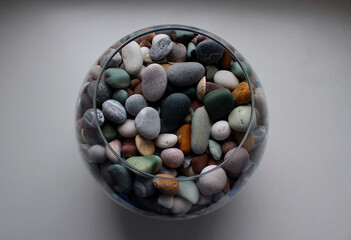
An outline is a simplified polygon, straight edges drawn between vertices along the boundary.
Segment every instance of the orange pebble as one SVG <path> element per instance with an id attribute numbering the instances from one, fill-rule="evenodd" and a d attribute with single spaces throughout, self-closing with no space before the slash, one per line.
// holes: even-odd
<path id="1" fill-rule="evenodd" d="M 179 128 L 177 132 L 178 141 L 178 145 L 181 151 L 185 154 L 189 154 L 191 151 L 191 126 L 190 124 L 186 124 Z"/>
<path id="2" fill-rule="evenodd" d="M 153 182 L 154 186 L 164 194 L 168 196 L 173 196 L 177 194 L 179 188 L 179 184 L 178 180 L 173 180 L 157 178 L 154 178 Z M 174 178 L 174 176 L 167 174 L 158 174 L 155 176 L 170 178 Z"/>
<path id="3" fill-rule="evenodd" d="M 233 90 L 232 95 L 233 95 L 235 104 L 239 105 L 241 104 L 245 104 L 249 103 L 251 99 L 249 86 L 248 83 L 244 82 L 242 82 Z"/>

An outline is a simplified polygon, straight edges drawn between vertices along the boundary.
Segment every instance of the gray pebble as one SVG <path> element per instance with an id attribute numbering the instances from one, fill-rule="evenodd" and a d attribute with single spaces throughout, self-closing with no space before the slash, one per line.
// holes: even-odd
<path id="1" fill-rule="evenodd" d="M 100 81 L 98 88 L 96 100 L 97 106 L 101 106 L 102 104 L 102 103 L 111 98 L 112 92 L 112 90 L 106 85 L 105 81 Z M 96 88 L 97 82 L 98 81 L 91 81 L 88 86 L 87 88 L 87 92 L 88 96 L 93 103 L 94 101 L 94 96 Z"/>
<path id="2" fill-rule="evenodd" d="M 152 196 L 155 192 L 156 189 L 155 188 L 153 184 L 153 182 L 151 178 L 141 177 L 142 176 L 137 176 L 134 182 L 133 188 L 135 195 L 136 195 L 141 198 L 144 198 Z"/>
<path id="3" fill-rule="evenodd" d="M 154 139 L 159 135 L 161 126 L 159 114 L 158 113 L 154 108 L 150 107 L 144 107 L 138 114 L 135 119 L 135 126 L 139 134 L 148 139 Z"/>
<path id="4" fill-rule="evenodd" d="M 115 68 L 119 67 L 119 66 L 122 62 L 122 58 L 119 52 L 116 53 L 116 54 L 111 60 L 108 64 L 106 68 Z M 109 49 L 108 51 L 100 61 L 100 66 L 103 67 L 105 67 L 104 66 L 113 53 L 114 53 L 115 49 Z"/>
<path id="5" fill-rule="evenodd" d="M 125 107 L 128 113 L 134 116 L 135 116 L 144 108 L 148 106 L 148 104 L 143 95 L 139 94 L 134 94 L 127 98 L 126 102 L 125 103 Z"/>
<path id="6" fill-rule="evenodd" d="M 83 116 L 82 127 L 85 128 L 97 128 L 97 126 L 95 120 L 95 112 L 93 108 L 89 108 L 91 109 L 86 110 Z M 103 112 L 99 109 L 95 109 L 97 110 L 97 115 L 98 123 L 101 127 L 102 126 L 105 120 Z"/>
<path id="7" fill-rule="evenodd" d="M 165 38 L 162 38 L 157 41 L 153 42 L 152 46 L 149 52 L 151 59 L 157 61 L 164 59 L 171 51 L 173 47 L 173 43 L 169 38 L 163 37 Z"/>
<path id="8" fill-rule="evenodd" d="M 105 162 L 107 159 L 105 152 L 105 147 L 97 144 L 98 145 L 93 145 L 89 150 L 89 156 L 91 161 L 99 164 Z"/>
<path id="9" fill-rule="evenodd" d="M 167 69 L 167 77 L 170 83 L 176 86 L 182 86 L 180 87 L 189 86 L 199 81 L 205 74 L 205 69 L 203 65 L 199 63 L 195 62 L 185 62 L 183 63 L 177 63 L 171 66 Z"/>
<path id="10" fill-rule="evenodd" d="M 125 122 L 127 118 L 127 114 L 122 104 L 116 100 L 112 99 L 105 101 L 102 106 L 102 110 L 106 118 L 110 120 L 112 122 L 117 124 L 121 124 Z"/>

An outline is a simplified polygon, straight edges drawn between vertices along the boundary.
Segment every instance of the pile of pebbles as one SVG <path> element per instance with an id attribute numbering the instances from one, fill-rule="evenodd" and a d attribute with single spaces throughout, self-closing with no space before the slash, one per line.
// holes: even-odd
<path id="1" fill-rule="evenodd" d="M 252 86 L 256 108 L 248 137 L 236 154 L 231 156 L 243 138 L 248 128 L 252 109 L 250 89 L 240 66 L 220 44 L 204 36 L 185 31 L 171 30 L 144 35 L 126 45 L 112 57 L 102 75 L 101 82 L 97 80 L 104 66 L 121 43 L 115 45 L 106 52 L 91 69 L 79 97 L 77 127 L 81 149 L 84 157 L 90 164 L 96 165 L 105 182 L 123 199 L 132 205 L 145 211 L 163 215 L 174 215 L 179 216 L 204 210 L 227 195 L 236 187 L 240 186 L 243 174 L 252 172 L 255 164 L 252 158 L 262 152 L 256 151 L 264 141 L 267 130 L 266 113 L 263 91 L 257 81 Z M 107 140 L 112 149 L 128 163 L 141 171 L 169 179 L 144 177 L 137 171 L 128 169 L 103 141 L 103 137 Z M 178 181 L 177 178 L 193 176 L 212 170 L 229 157 L 231 157 L 223 166 L 192 180 Z M 98 124 L 102 130 L 103 136 L 98 132 L 93 105 L 95 88 L 98 88 L 96 100 Z M 250 67 L 244 60 L 242 64 L 249 75 L 254 75 Z"/>

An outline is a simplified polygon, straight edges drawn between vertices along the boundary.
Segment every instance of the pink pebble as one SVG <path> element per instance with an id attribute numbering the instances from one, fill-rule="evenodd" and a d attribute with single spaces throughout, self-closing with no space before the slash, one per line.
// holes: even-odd
<path id="1" fill-rule="evenodd" d="M 109 144 L 116 153 L 120 156 L 121 154 L 121 150 L 122 144 L 120 140 L 117 139 L 110 142 L 109 143 Z M 111 151 L 107 145 L 105 146 L 106 154 L 107 158 L 112 162 L 117 163 L 119 162 L 119 160 L 115 154 Z"/>
<path id="2" fill-rule="evenodd" d="M 184 154 L 180 149 L 176 148 L 170 148 L 163 150 L 161 153 L 161 158 L 163 162 L 164 165 L 170 168 L 176 168 L 180 166 L 183 163 L 184 159 Z"/>

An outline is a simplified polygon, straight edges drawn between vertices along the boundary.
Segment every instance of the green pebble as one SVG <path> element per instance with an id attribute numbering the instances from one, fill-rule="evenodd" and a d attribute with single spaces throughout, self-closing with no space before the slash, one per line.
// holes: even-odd
<path id="1" fill-rule="evenodd" d="M 222 156 L 222 152 L 221 145 L 215 141 L 211 139 L 209 141 L 209 150 L 211 154 L 215 160 L 220 160 Z"/>
<path id="2" fill-rule="evenodd" d="M 117 184 L 118 187 L 121 193 L 127 193 L 131 191 L 132 189 L 132 183 L 133 183 L 131 174 L 126 167 L 123 166 L 119 164 L 112 164 L 114 165 L 110 165 L 107 169 L 107 171 L 110 176 L 115 184 Z"/>
<path id="3" fill-rule="evenodd" d="M 196 92 L 195 88 L 191 87 L 189 88 L 188 88 L 182 91 L 181 93 L 185 94 L 187 96 L 191 99 L 197 98 L 196 97 Z"/>
<path id="4" fill-rule="evenodd" d="M 238 62 L 232 62 L 231 66 L 231 70 L 235 75 L 241 79 L 245 80 L 245 76 L 243 71 Z M 252 74 L 252 69 L 250 65 L 248 63 L 241 61 L 241 63 L 243 67 L 249 76 L 249 78 Z"/>
<path id="5" fill-rule="evenodd" d="M 193 42 L 189 42 L 188 46 L 187 47 L 187 58 L 190 59 L 195 59 L 196 57 L 196 47 L 194 43 Z"/>
<path id="6" fill-rule="evenodd" d="M 229 90 L 225 88 L 220 88 L 222 89 L 217 89 L 212 91 L 206 95 L 205 96 L 203 102 L 204 105 L 209 115 L 212 120 L 217 120 L 223 117 L 231 111 L 234 107 L 234 100 L 233 96 Z"/>
<path id="7" fill-rule="evenodd" d="M 108 142 L 109 142 L 117 138 L 117 129 L 113 124 L 105 122 L 103 126 L 102 127 L 102 131 L 104 136 Z"/>
<path id="8" fill-rule="evenodd" d="M 128 94 L 127 91 L 126 91 L 122 89 L 118 90 L 117 90 L 113 92 L 112 98 L 118 101 L 119 102 L 123 105 L 124 105 L 127 98 L 128 98 Z"/>
<path id="9" fill-rule="evenodd" d="M 213 82 L 213 78 L 215 74 L 215 73 L 219 71 L 216 67 L 212 65 L 208 65 L 207 67 L 206 65 L 206 80 L 209 81 Z"/>
<path id="10" fill-rule="evenodd" d="M 110 68 L 106 70 L 104 74 L 104 78 L 107 85 L 113 88 L 122 89 L 120 88 L 125 88 L 129 87 L 131 79 L 129 75 L 125 70 L 117 68 Z"/>
<path id="11" fill-rule="evenodd" d="M 136 156 L 128 158 L 126 161 L 133 166 L 138 169 L 145 172 L 152 174 L 154 174 L 158 172 L 162 165 L 162 161 L 160 157 L 155 155 L 148 155 L 144 156 Z M 137 173 L 136 171 L 133 172 Z"/>
<path id="12" fill-rule="evenodd" d="M 192 120 L 194 113 L 194 111 L 191 107 L 189 110 L 189 114 L 185 117 L 184 122 L 188 124 L 190 124 Z"/>

